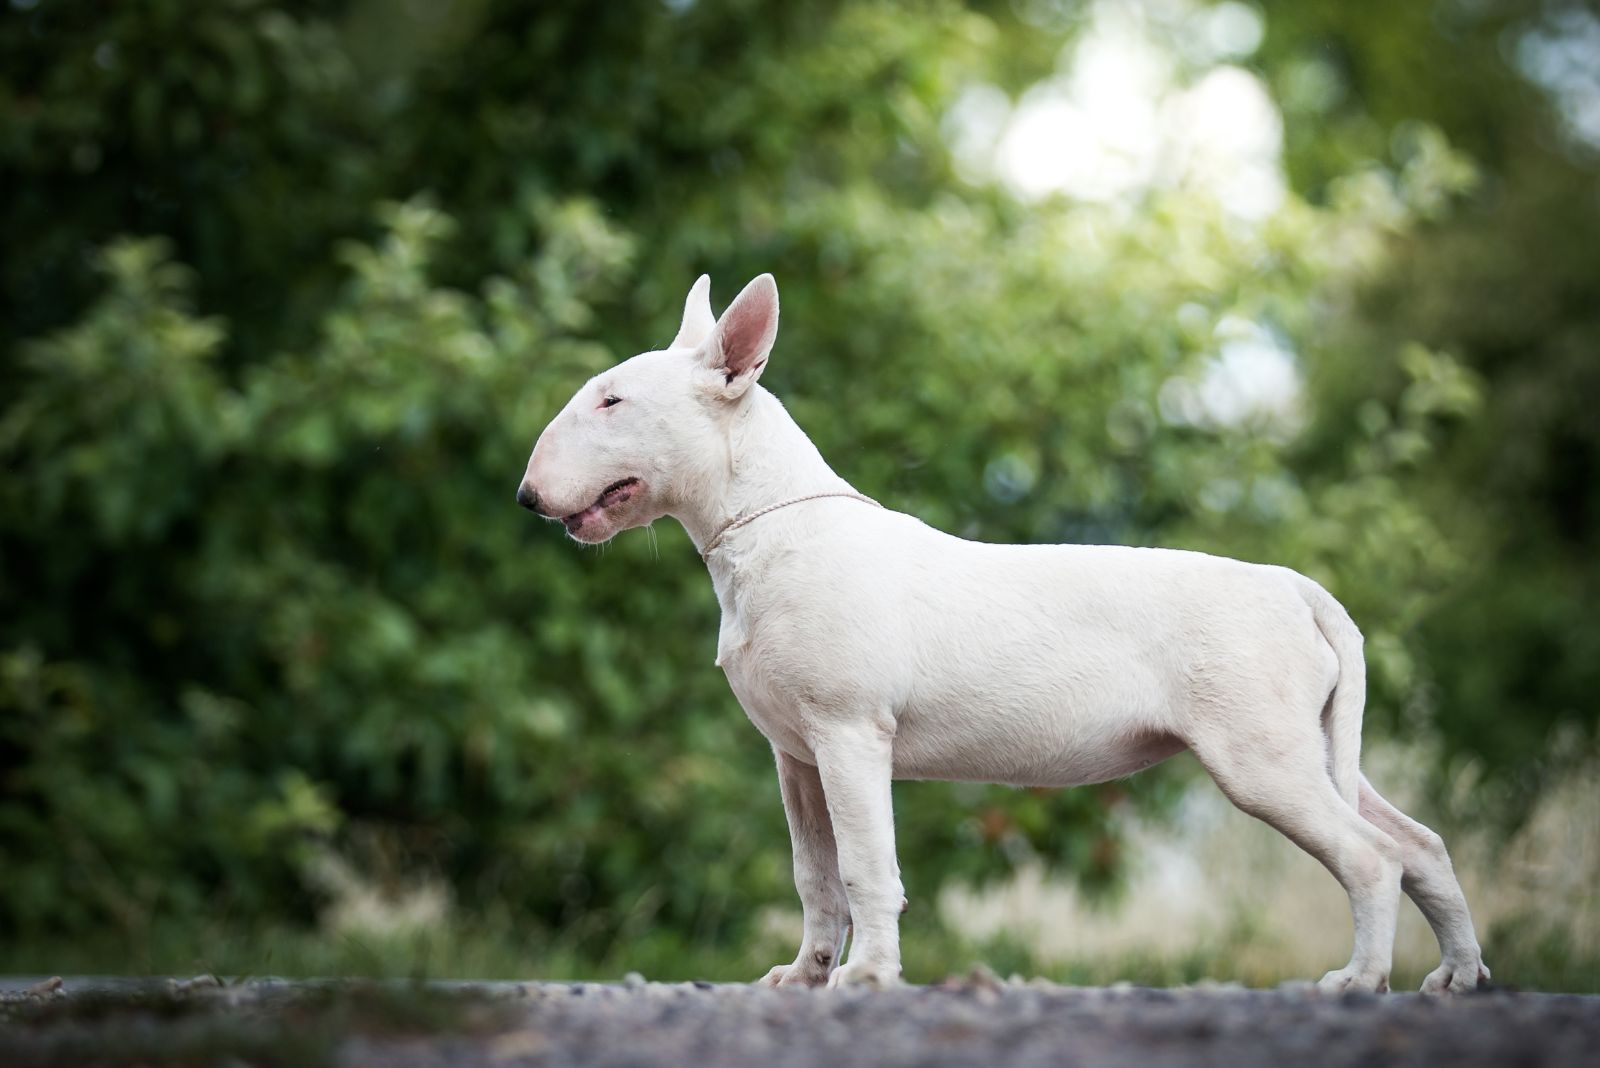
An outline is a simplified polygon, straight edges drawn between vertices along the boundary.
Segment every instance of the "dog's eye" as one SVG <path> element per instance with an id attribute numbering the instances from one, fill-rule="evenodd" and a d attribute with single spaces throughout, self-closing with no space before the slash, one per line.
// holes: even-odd
<path id="1" fill-rule="evenodd" d="M 601 407 L 607 408 L 620 404 L 622 399 L 613 395 L 609 395 L 603 398 Z"/>

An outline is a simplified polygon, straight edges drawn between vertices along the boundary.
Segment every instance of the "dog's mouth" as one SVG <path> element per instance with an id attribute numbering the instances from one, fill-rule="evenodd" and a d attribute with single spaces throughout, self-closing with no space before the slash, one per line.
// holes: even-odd
<path id="1" fill-rule="evenodd" d="M 587 521 L 598 516 L 606 510 L 621 504 L 632 497 L 641 484 L 639 479 L 634 476 L 616 481 L 603 490 L 593 504 L 584 509 L 561 518 L 562 522 L 569 533 L 575 533 L 584 526 Z"/>

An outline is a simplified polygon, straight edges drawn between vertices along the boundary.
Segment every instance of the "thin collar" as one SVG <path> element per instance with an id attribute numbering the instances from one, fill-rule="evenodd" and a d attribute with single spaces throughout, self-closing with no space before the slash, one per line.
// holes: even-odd
<path id="1" fill-rule="evenodd" d="M 771 512 L 796 504 L 816 499 L 835 497 L 855 499 L 882 508 L 881 504 L 869 497 L 853 491 L 834 491 L 805 495 L 784 500 L 738 517 L 726 523 L 714 534 L 700 554 L 703 560 L 709 560 L 709 556 L 720 544 L 727 534 Z"/>

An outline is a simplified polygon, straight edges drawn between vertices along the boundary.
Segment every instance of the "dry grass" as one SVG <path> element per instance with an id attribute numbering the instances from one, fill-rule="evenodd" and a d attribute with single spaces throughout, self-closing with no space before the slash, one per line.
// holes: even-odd
<path id="1" fill-rule="evenodd" d="M 1348 905 L 1343 892 L 1321 866 L 1267 827 L 1231 808 L 1204 776 L 1198 774 L 1172 825 L 1128 828 L 1133 871 L 1125 892 L 1110 902 L 1091 900 L 1070 883 L 1050 878 L 1040 868 L 1027 869 L 1007 884 L 979 891 L 950 886 L 939 897 L 940 916 L 957 934 L 978 944 L 1002 940 L 1026 946 L 1039 966 L 1067 963 L 1092 973 L 1114 970 L 1121 960 L 1174 961 L 1225 957 L 1226 978 L 1263 985 L 1291 978 L 1313 978 L 1347 959 L 1351 935 Z M 1415 755 L 1382 748 L 1367 757 L 1368 774 L 1399 806 L 1445 833 L 1497 980 L 1528 986 L 1547 979 L 1519 978 L 1493 957 L 1497 933 L 1514 931 L 1518 961 L 1522 944 L 1548 946 L 1580 963 L 1600 960 L 1600 801 L 1592 768 L 1572 775 L 1543 797 L 1531 820 L 1509 841 L 1500 841 L 1490 830 L 1441 826 L 1435 813 L 1403 787 Z M 1395 985 L 1412 985 L 1438 962 L 1438 948 L 1419 912 L 1407 903 L 1402 909 L 1396 948 Z"/>

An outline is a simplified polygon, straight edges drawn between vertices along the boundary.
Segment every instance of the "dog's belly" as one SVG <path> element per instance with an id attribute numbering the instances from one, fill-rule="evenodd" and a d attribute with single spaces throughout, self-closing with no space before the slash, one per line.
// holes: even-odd
<path id="1" fill-rule="evenodd" d="M 1064 786 L 1100 782 L 1132 774 L 1181 751 L 1176 712 L 1187 703 L 1158 665 L 1146 662 L 1131 648 L 1113 644 L 1097 653 L 1060 649 L 1049 656 L 1053 670 L 1044 670 L 1009 656 L 1004 649 L 975 642 L 964 649 L 947 651 L 945 673 L 926 673 L 897 713 L 893 771 L 899 778 L 927 778 L 1004 783 L 1021 786 Z"/>
<path id="2" fill-rule="evenodd" d="M 1022 786 L 1064 786 L 1106 781 L 1138 772 L 1184 749 L 1180 736 L 1193 701 L 1188 680 L 1157 633 L 1105 630 L 1092 641 L 1067 639 L 1046 610 L 1029 617 L 1014 608 L 1005 617 L 942 633 L 935 631 L 900 676 L 912 680 L 896 712 L 895 776 L 1007 783 Z"/>
<path id="3" fill-rule="evenodd" d="M 951 732 L 948 728 L 930 728 L 920 723 L 915 711 L 902 716 L 893 749 L 895 779 L 929 779 L 1007 784 L 1016 786 L 1059 787 L 1102 782 L 1131 775 L 1167 759 L 1185 749 L 1184 742 L 1167 733 L 1109 730 L 1094 738 L 1047 727 L 1024 731 L 1019 724 L 1006 730 L 1006 716 L 989 726 L 1001 728 Z"/>

